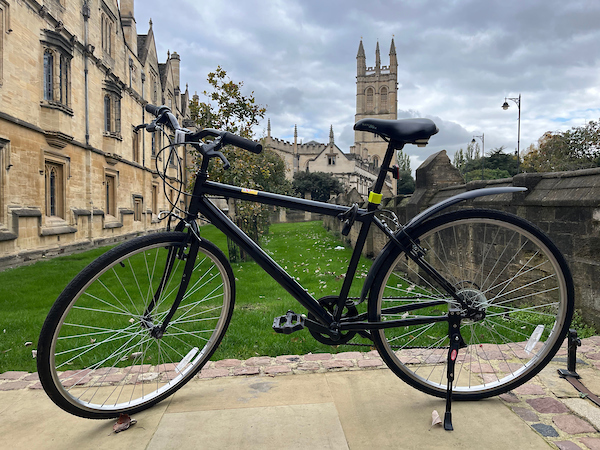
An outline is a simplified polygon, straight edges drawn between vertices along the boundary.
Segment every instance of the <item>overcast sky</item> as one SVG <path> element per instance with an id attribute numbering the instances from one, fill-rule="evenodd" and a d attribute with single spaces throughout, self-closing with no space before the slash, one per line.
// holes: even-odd
<path id="1" fill-rule="evenodd" d="M 451 158 L 455 151 L 466 146 L 475 135 L 485 134 L 485 151 L 501 146 L 515 152 L 517 145 L 517 107 L 512 101 L 507 112 L 501 108 L 505 98 L 522 96 L 521 121 L 521 152 L 547 131 L 565 130 L 600 118 L 600 0 L 339 0 L 138 0 L 134 6 L 138 33 L 145 34 L 152 18 L 160 63 L 165 61 L 168 49 L 181 55 L 181 84 L 187 83 L 191 94 L 207 89 L 206 74 L 220 65 L 234 81 L 243 81 L 248 93 L 254 91 L 257 102 L 266 106 L 274 137 L 292 140 L 295 123 L 301 140 L 327 142 L 331 124 L 334 130 L 336 143 L 345 153 L 353 143 L 356 85 L 356 53 L 362 36 L 368 66 L 375 65 L 375 46 L 380 43 L 382 65 L 388 65 L 390 42 L 394 37 L 398 58 L 398 117 L 428 117 L 435 121 L 440 130 L 427 148 L 405 147 L 411 157 L 413 170 L 432 152 L 446 148 Z M 266 118 L 259 133 L 267 127 Z"/>

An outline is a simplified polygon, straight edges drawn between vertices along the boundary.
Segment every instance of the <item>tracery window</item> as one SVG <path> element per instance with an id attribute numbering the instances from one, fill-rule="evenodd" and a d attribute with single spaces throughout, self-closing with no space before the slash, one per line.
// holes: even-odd
<path id="1" fill-rule="evenodd" d="M 366 92 L 366 110 L 369 111 L 373 111 L 373 103 L 374 92 L 373 88 L 368 88 Z"/>
<path id="2" fill-rule="evenodd" d="M 44 75 L 44 100 L 50 101 L 54 100 L 54 55 L 52 51 L 47 48 L 44 52 Z"/>
<path id="3" fill-rule="evenodd" d="M 388 110 L 388 91 L 387 87 L 382 87 L 380 93 L 380 103 L 381 107 L 380 108 L 380 112 L 387 112 Z"/>
<path id="4" fill-rule="evenodd" d="M 47 161 L 46 160 L 45 167 L 45 216 L 54 217 L 52 216 L 64 218 L 64 190 L 63 165 Z"/>

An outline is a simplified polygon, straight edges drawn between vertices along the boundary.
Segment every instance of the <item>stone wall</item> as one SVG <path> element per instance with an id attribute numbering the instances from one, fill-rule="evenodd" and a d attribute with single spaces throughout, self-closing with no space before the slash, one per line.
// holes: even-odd
<path id="1" fill-rule="evenodd" d="M 167 141 L 159 136 L 136 130 L 135 126 L 151 119 L 144 109 L 146 102 L 169 105 L 183 126 L 189 117 L 189 94 L 180 87 L 180 57 L 176 52 L 168 53 L 165 64 L 159 62 L 151 22 L 146 34 L 138 34 L 134 15 L 133 0 L 50 0 L 21 0 L 13 2 L 0 1 L 0 18 L 9 25 L 0 36 L 0 269 L 46 256 L 63 253 L 162 229 L 165 224 L 158 221 L 158 213 L 171 207 L 166 197 L 174 198 L 175 192 L 160 181 L 155 165 L 161 166 L 176 187 L 177 169 L 157 152 Z M 186 153 L 180 148 L 176 151 L 185 164 Z"/>
<path id="2" fill-rule="evenodd" d="M 481 197 L 460 204 L 455 208 L 486 208 L 506 211 L 520 216 L 534 223 L 549 235 L 567 259 L 575 282 L 575 294 L 576 308 L 583 311 L 583 319 L 600 329 L 600 168 L 568 172 L 520 174 L 512 178 L 487 181 L 476 181 L 466 184 L 462 183 L 446 154 L 442 151 L 430 157 L 416 172 L 416 190 L 413 195 L 384 200 L 384 207 L 395 212 L 402 223 L 406 223 L 420 211 L 451 196 L 470 190 L 488 187 L 513 186 L 526 187 L 528 192 Z M 379 230 L 373 229 L 364 252 L 369 256 L 376 256 L 387 241 Z M 337 231 L 341 230 L 341 224 L 334 218 L 327 218 L 325 223 L 328 228 Z M 355 242 L 359 227 L 354 227 L 347 240 Z M 340 196 L 335 203 L 352 204 Z"/>

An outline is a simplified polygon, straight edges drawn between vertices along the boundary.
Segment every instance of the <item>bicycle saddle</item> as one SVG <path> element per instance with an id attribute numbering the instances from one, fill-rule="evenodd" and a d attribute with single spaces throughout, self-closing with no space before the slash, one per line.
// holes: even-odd
<path id="1" fill-rule="evenodd" d="M 422 147 L 426 145 L 430 137 L 439 131 L 434 122 L 429 119 L 421 118 L 397 120 L 390 120 L 371 118 L 366 118 L 358 121 L 354 126 L 354 130 L 359 131 L 365 131 L 373 133 L 389 139 L 393 141 L 416 144 L 417 146 Z"/>

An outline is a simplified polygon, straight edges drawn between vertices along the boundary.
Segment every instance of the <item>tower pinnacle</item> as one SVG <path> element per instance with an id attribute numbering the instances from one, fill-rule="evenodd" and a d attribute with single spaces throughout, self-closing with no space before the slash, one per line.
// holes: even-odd
<path id="1" fill-rule="evenodd" d="M 366 58 L 364 49 L 363 44 L 361 39 L 357 55 L 357 73 L 360 77 L 360 75 L 365 75 L 366 73 Z"/>

